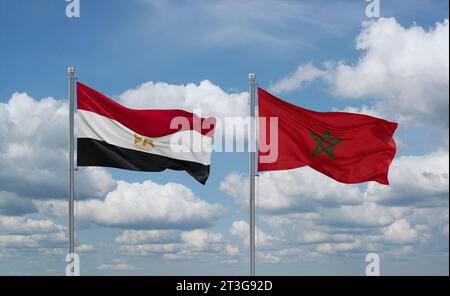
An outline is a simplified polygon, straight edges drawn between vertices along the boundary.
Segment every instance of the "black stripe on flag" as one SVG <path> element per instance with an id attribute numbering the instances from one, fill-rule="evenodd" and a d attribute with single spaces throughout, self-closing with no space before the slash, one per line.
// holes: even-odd
<path id="1" fill-rule="evenodd" d="M 210 166 L 195 162 L 175 159 L 163 156 L 120 147 L 102 141 L 89 138 L 77 138 L 77 166 L 94 166 L 111 167 L 137 171 L 160 172 L 166 169 L 179 170 L 184 170 L 201 183 L 205 184 L 209 176 Z"/>

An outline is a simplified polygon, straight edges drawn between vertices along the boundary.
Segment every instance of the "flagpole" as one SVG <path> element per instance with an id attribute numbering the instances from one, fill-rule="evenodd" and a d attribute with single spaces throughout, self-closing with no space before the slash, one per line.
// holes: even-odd
<path id="1" fill-rule="evenodd" d="M 256 104 L 255 93 L 255 79 L 256 77 L 254 73 L 249 73 L 250 93 L 250 112 L 251 116 L 250 133 L 250 145 L 249 149 L 250 157 L 250 166 L 249 170 L 250 180 L 249 208 L 249 221 L 250 219 L 249 227 L 249 231 L 250 239 L 249 243 L 250 247 L 250 275 L 253 276 L 255 275 L 255 259 L 256 255 L 255 236 L 255 163 L 256 149 L 255 140 L 256 136 L 255 129 L 255 108 Z"/>
<path id="2" fill-rule="evenodd" d="M 68 202 L 69 230 L 69 250 L 70 258 L 71 262 L 69 263 L 71 267 L 70 270 L 70 275 L 73 276 L 75 275 L 74 264 L 75 244 L 74 213 L 74 147 L 74 91 L 75 71 L 75 67 L 70 67 L 66 70 L 68 71 L 69 89 L 69 171 L 68 194 L 69 195 Z"/>

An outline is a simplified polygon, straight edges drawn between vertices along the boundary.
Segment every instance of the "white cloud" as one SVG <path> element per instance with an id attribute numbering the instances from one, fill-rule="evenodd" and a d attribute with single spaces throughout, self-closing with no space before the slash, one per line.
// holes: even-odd
<path id="1" fill-rule="evenodd" d="M 161 230 L 147 231 L 143 230 L 129 231 L 125 231 L 114 240 L 120 251 L 130 255 L 159 255 L 168 260 L 182 260 L 196 258 L 206 258 L 207 254 L 218 255 L 230 253 L 236 255 L 240 250 L 229 245 L 225 245 L 225 241 L 222 234 L 209 232 L 202 229 L 196 229 L 189 231 L 175 231 Z"/>
<path id="2" fill-rule="evenodd" d="M 225 247 L 225 251 L 227 255 L 231 256 L 235 256 L 239 254 L 240 252 L 240 251 L 239 247 L 234 246 L 230 245 L 226 245 Z M 448 231 L 448 226 L 447 229 Z"/>
<path id="3" fill-rule="evenodd" d="M 7 103 L 0 103 L 0 159 L 0 190 L 16 194 L 19 196 L 44 199 L 57 198 L 64 199 L 67 195 L 67 135 L 68 129 L 67 106 L 65 101 L 46 98 L 37 101 L 25 93 L 14 93 Z M 111 176 L 102 169 L 96 168 L 80 170 L 77 174 L 77 190 L 79 198 L 90 197 L 103 198 L 105 194 L 116 185 Z"/>
<path id="4" fill-rule="evenodd" d="M 56 232 L 61 232 L 65 229 L 63 226 L 56 224 L 50 220 L 37 220 L 29 218 L 22 217 L 6 216 L 0 216 L 0 233 L 5 234 L 18 234 L 22 235 L 27 234 L 42 234 Z"/>
<path id="5" fill-rule="evenodd" d="M 128 245 L 142 244 L 149 243 L 164 243 L 176 241 L 179 235 L 177 231 L 171 230 L 125 230 L 122 234 L 115 238 L 114 242 L 117 244 Z"/>
<path id="6" fill-rule="evenodd" d="M 90 253 L 95 251 L 95 247 L 93 245 L 87 244 L 81 244 L 77 246 L 75 246 L 75 252 L 78 253 Z"/>
<path id="7" fill-rule="evenodd" d="M 390 243 L 396 243 L 403 244 L 412 243 L 416 241 L 419 237 L 418 231 L 410 226 L 409 222 L 404 219 L 399 219 L 386 228 L 384 229 L 382 239 Z"/>
<path id="8" fill-rule="evenodd" d="M 85 199 L 91 197 L 102 199 L 106 196 L 106 194 L 112 190 L 117 186 L 116 181 L 112 177 L 112 175 L 103 168 L 95 167 L 79 167 L 75 175 L 76 197 L 78 199 Z"/>
<path id="9" fill-rule="evenodd" d="M 107 264 L 103 264 L 97 265 L 97 267 L 96 268 L 100 270 L 121 270 L 119 271 L 128 270 L 132 270 L 133 268 L 133 266 L 132 266 L 127 263 L 123 262 L 118 262 L 120 263 Z"/>
<path id="10" fill-rule="evenodd" d="M 171 227 L 191 228 L 208 225 L 215 219 L 223 215 L 224 211 L 223 207 L 217 204 L 210 204 L 196 197 L 190 189 L 180 184 L 173 183 L 169 183 L 162 185 L 150 181 L 146 181 L 142 183 L 128 183 L 123 181 L 119 181 L 118 186 L 115 190 L 108 193 L 104 201 L 96 200 L 81 201 L 78 205 L 79 207 L 78 216 L 82 219 L 104 225 L 117 226 L 133 226 L 141 228 L 173 228 Z"/>
<path id="11" fill-rule="evenodd" d="M 310 230 L 306 230 L 302 233 L 302 237 L 301 240 L 305 243 L 315 243 L 330 239 L 329 238 L 329 235 L 325 233 L 318 231 Z"/>
<path id="12" fill-rule="evenodd" d="M 66 247 L 67 242 L 67 238 L 64 232 L 56 232 L 57 233 L 23 235 L 19 234 L 4 235 L 0 235 L 0 247 L 6 250 L 10 251 L 31 250 L 35 252 L 43 252 L 57 248 L 62 248 Z"/>
<path id="13" fill-rule="evenodd" d="M 326 71 L 325 71 L 313 66 L 310 62 L 306 64 L 303 64 L 298 66 L 297 70 L 293 73 L 271 85 L 269 89 L 272 92 L 277 93 L 284 92 L 288 92 L 292 91 L 301 87 L 306 83 L 317 79 L 322 77 L 326 75 Z"/>
<path id="14" fill-rule="evenodd" d="M 299 247 L 305 244 L 313 244 L 333 240 L 331 236 L 327 231 L 326 227 L 314 224 L 317 219 L 320 219 L 317 214 L 306 214 L 291 213 L 287 214 L 281 215 L 278 214 L 274 215 L 266 214 L 262 216 L 261 221 L 272 229 L 281 239 L 279 240 L 288 244 L 293 244 L 299 246 Z"/>
<path id="15" fill-rule="evenodd" d="M 120 245 L 119 247 L 120 251 L 125 253 L 129 255 L 139 255 L 160 254 L 175 253 L 180 251 L 182 249 L 182 245 L 177 243 L 168 243 L 158 244 L 150 244 L 128 245 Z"/>
<path id="16" fill-rule="evenodd" d="M 403 156 L 396 158 L 391 166 L 389 175 L 391 186 L 380 186 L 374 183 L 369 183 L 366 195 L 368 200 L 387 205 L 406 205 L 415 204 L 419 206 L 448 206 L 449 186 L 449 156 L 448 151 L 440 151 L 429 154 L 418 156 Z"/>
<path id="17" fill-rule="evenodd" d="M 362 30 L 356 39 L 356 49 L 363 51 L 356 65 L 350 65 L 343 62 L 326 62 L 324 69 L 315 68 L 310 65 L 300 65 L 298 71 L 284 78 L 272 86 L 278 92 L 289 91 L 301 86 L 302 82 L 315 78 L 321 78 L 328 82 L 331 87 L 330 91 L 335 95 L 348 98 L 361 98 L 372 97 L 380 99 L 375 105 L 365 111 L 366 113 L 379 114 L 396 119 L 402 123 L 411 123 L 415 124 L 430 123 L 448 127 L 449 119 L 448 115 L 449 99 L 449 20 L 436 24 L 434 28 L 426 30 L 416 25 L 406 28 L 402 27 L 394 18 L 381 18 L 376 21 L 364 23 Z"/>
<path id="18" fill-rule="evenodd" d="M 361 194 L 357 186 L 343 184 L 333 180 L 326 176 L 307 167 L 285 171 L 266 172 L 259 175 L 257 182 L 259 183 L 258 205 L 258 209 L 269 212 L 304 212 L 313 211 L 318 207 L 324 206 L 335 207 L 342 204 L 358 204 L 362 202 Z M 233 172 L 226 176 L 220 185 L 220 189 L 235 200 L 242 205 L 248 204 L 248 179 L 237 173 Z"/>
<path id="19" fill-rule="evenodd" d="M 223 215 L 225 210 L 221 205 L 208 203 L 198 198 L 189 188 L 177 183 L 169 183 L 161 185 L 148 180 L 141 183 L 128 183 L 120 180 L 116 189 L 108 193 L 104 200 L 93 199 L 76 202 L 77 219 L 88 222 L 92 222 L 102 225 L 143 229 L 167 229 L 171 228 L 182 229 L 190 229 L 207 226 L 215 220 Z M 66 203 L 61 201 L 35 201 L 42 214 L 61 216 L 66 215 Z"/>
<path id="20" fill-rule="evenodd" d="M 392 18 L 388 19 L 383 19 L 365 24 L 364 29 L 356 40 L 356 48 L 365 51 L 363 56 L 355 67 L 339 64 L 336 69 L 336 75 L 333 81 L 335 94 L 347 97 L 380 96 L 385 98 L 383 109 L 391 108 L 396 112 L 400 111 L 402 115 L 414 120 L 421 118 L 434 119 L 437 113 L 444 115 L 443 110 L 448 110 L 449 70 L 449 25 L 448 20 L 442 23 L 437 23 L 434 29 L 427 31 L 417 25 L 405 29 Z"/>
<path id="21" fill-rule="evenodd" d="M 361 193 L 360 197 L 363 203 L 352 205 L 343 205 L 332 208 L 325 206 L 319 207 L 313 212 L 262 212 L 259 227 L 277 234 L 275 248 L 271 248 L 271 252 L 264 254 L 266 262 L 294 262 L 311 257 L 307 254 L 315 254 L 320 257 L 344 253 L 350 256 L 356 256 L 361 252 L 376 252 L 380 254 L 400 256 L 409 256 L 412 249 L 422 254 L 435 252 L 435 248 L 445 248 L 445 242 L 442 241 L 442 237 L 448 224 L 448 207 L 444 206 L 433 208 L 418 208 L 414 205 L 402 206 L 383 205 L 370 201 Z M 248 245 L 248 224 L 244 221 L 236 223 L 232 229 L 234 236 L 240 235 L 243 245 Z M 398 245 L 410 245 L 405 247 L 400 250 Z M 302 258 L 298 257 L 300 252 L 305 252 Z M 297 248 L 291 248 L 294 244 Z M 273 256 L 271 261 L 269 256 Z"/>
<path id="22" fill-rule="evenodd" d="M 363 186 L 341 184 L 309 168 L 301 168 L 293 170 L 266 173 L 260 174 L 258 181 L 259 194 L 257 200 L 258 210 L 266 214 L 306 213 L 310 212 L 318 214 L 312 220 L 320 221 L 320 223 L 331 224 L 342 227 L 380 227 L 391 223 L 405 211 L 402 207 L 414 205 L 421 207 L 448 207 L 449 169 L 449 163 L 448 152 L 440 151 L 420 156 L 402 156 L 395 159 L 389 172 L 390 186 L 385 186 L 370 182 Z M 237 173 L 231 173 L 221 182 L 220 189 L 235 200 L 240 206 L 247 206 L 248 200 L 248 179 Z"/>
<path id="23" fill-rule="evenodd" d="M 281 260 L 282 259 L 278 256 L 277 256 L 270 252 L 257 252 L 256 255 L 258 262 L 271 263 L 279 263 Z"/>
<path id="24" fill-rule="evenodd" d="M 371 182 L 360 185 L 336 185 L 333 181 L 325 176 L 317 175 L 324 181 L 317 180 L 311 175 L 312 170 L 305 168 L 281 172 L 271 172 L 277 174 L 261 174 L 259 178 L 259 200 L 256 205 L 263 224 L 258 225 L 264 229 L 277 234 L 277 250 L 289 249 L 289 246 L 296 245 L 298 251 L 305 251 L 305 254 L 317 254 L 323 257 L 344 252 L 353 256 L 359 252 L 375 252 L 386 255 L 409 256 L 411 248 L 398 249 L 400 245 L 409 245 L 420 254 L 433 253 L 448 249 L 443 238 L 446 234 L 448 222 L 448 151 L 438 151 L 430 154 L 418 156 L 402 156 L 393 161 L 390 172 L 390 186 L 382 186 Z M 238 205 L 247 207 L 248 193 L 248 179 L 237 173 L 231 173 L 222 180 L 220 189 L 233 198 Z M 248 225 L 244 222 L 240 227 L 234 227 L 233 233 L 241 233 L 243 245 L 248 239 Z M 270 253 L 281 261 L 299 260 L 295 253 L 274 253 Z M 353 193 L 345 188 L 354 189 Z M 263 176 L 270 176 L 267 181 Z M 298 173 L 303 170 L 303 174 Z"/>
<path id="25" fill-rule="evenodd" d="M 242 240 L 242 242 L 245 246 L 249 246 L 249 224 L 245 221 L 241 220 L 239 221 L 234 221 L 231 226 L 229 230 L 230 234 Z M 257 232 L 255 234 L 256 238 L 255 243 L 257 247 L 263 248 L 271 246 L 279 242 L 279 238 L 268 234 L 264 232 L 257 227 L 256 227 L 255 231 Z"/>
<path id="26" fill-rule="evenodd" d="M 402 216 L 407 217 L 408 221 L 414 221 L 415 224 L 425 224 L 433 228 L 440 228 L 444 225 L 449 223 L 449 215 L 448 206 L 436 207 L 419 208 L 419 207 L 412 206 L 407 208 L 410 209 Z"/>
<path id="27" fill-rule="evenodd" d="M 411 254 L 415 251 L 413 247 L 408 245 L 403 246 L 399 247 L 392 249 L 391 249 L 384 254 L 391 255 L 392 255 L 396 257 L 404 256 L 410 254 Z"/>
<path id="28" fill-rule="evenodd" d="M 383 207 L 371 202 L 364 202 L 363 204 L 354 206 L 342 206 L 336 209 L 323 209 L 319 212 L 320 218 L 317 219 L 317 223 L 331 226 L 337 228 L 345 228 L 356 229 L 361 228 L 382 227 L 390 224 L 399 216 L 398 209 Z"/>
<path id="29" fill-rule="evenodd" d="M 14 255 L 25 251 L 29 252 L 30 251 L 45 254 L 55 254 L 61 252 L 61 250 L 67 246 L 67 238 L 64 226 L 57 224 L 50 220 L 38 220 L 24 217 L 8 216 L 0 216 L 0 247 L 5 254 Z"/>
<path id="30" fill-rule="evenodd" d="M 327 214 L 340 210 L 339 209 L 325 209 L 312 214 L 298 213 L 292 213 L 280 215 L 265 215 L 260 219 L 268 226 L 279 236 L 284 248 L 291 245 L 298 246 L 298 251 L 302 248 L 310 248 L 319 244 L 328 243 L 334 243 L 351 242 L 355 240 L 356 234 L 351 230 L 357 229 L 359 225 L 353 225 L 349 222 L 345 226 L 351 229 L 341 228 L 345 225 L 333 222 L 338 219 L 327 220 Z M 291 252 L 282 256 L 292 256 Z M 357 209 L 359 206 L 355 206 Z"/>
<path id="31" fill-rule="evenodd" d="M 333 219 L 324 222 L 322 219 L 326 220 L 326 213 L 323 217 L 317 218 L 311 216 L 302 218 L 291 214 L 281 216 L 268 216 L 264 220 L 282 234 L 283 241 L 287 244 L 297 243 L 300 246 L 317 252 L 323 254 L 334 254 L 342 252 L 350 254 L 357 250 L 365 252 L 376 252 L 384 254 L 391 254 L 397 249 L 396 245 L 415 244 L 422 243 L 424 245 L 420 248 L 428 248 L 427 244 L 434 240 L 432 236 L 432 229 L 431 225 L 418 224 L 414 227 L 404 218 L 399 218 L 390 223 L 383 222 L 365 229 L 364 231 L 357 231 L 360 223 L 367 227 L 367 223 L 361 223 L 362 220 L 354 222 L 353 218 L 348 219 L 345 225 L 334 224 Z M 304 239 L 305 233 L 313 233 L 313 238 L 317 238 L 310 241 Z M 399 217 L 406 216 L 410 212 L 406 210 L 398 213 Z M 378 217 L 371 217 L 366 213 L 356 214 L 357 215 L 365 215 L 370 219 L 376 220 Z M 281 257 L 287 258 L 292 257 L 290 253 Z M 360 206 L 356 206 L 353 211 L 357 213 Z M 339 227 L 347 227 L 343 232 Z M 390 208 L 384 208 L 384 211 L 389 212 Z M 310 248 L 315 245 L 314 249 Z M 312 222 L 310 218 L 314 218 Z M 340 214 L 345 217 L 343 213 Z"/>
<path id="32" fill-rule="evenodd" d="M 47 255 L 54 256 L 60 256 L 60 258 L 64 258 L 64 254 L 65 256 L 67 253 L 67 246 L 66 248 L 62 247 L 57 247 L 59 248 L 45 248 L 41 250 L 42 254 Z"/>
<path id="33" fill-rule="evenodd" d="M 182 241 L 190 248 L 197 250 L 204 250 L 205 248 L 215 244 L 223 242 L 223 235 L 216 233 L 211 233 L 201 229 L 197 229 L 192 231 L 182 232 L 181 237 Z"/>
<path id="34" fill-rule="evenodd" d="M 249 97 L 249 92 L 233 93 L 228 93 L 224 91 L 218 86 L 207 80 L 204 80 L 197 85 L 193 83 L 182 85 L 169 84 L 164 82 L 148 82 L 141 85 L 134 89 L 127 90 L 120 96 L 119 101 L 124 105 L 131 108 L 142 109 L 182 109 L 187 111 L 194 112 L 198 115 L 204 117 L 214 117 L 217 119 L 214 137 L 214 149 L 220 151 L 227 147 L 222 138 L 224 135 L 231 144 L 239 140 L 244 146 L 244 139 L 248 136 L 249 116 L 250 113 L 248 101 Z"/>
<path id="35" fill-rule="evenodd" d="M 322 253 L 331 254 L 339 252 L 349 252 L 361 246 L 361 242 L 358 240 L 353 241 L 355 242 L 334 243 L 327 243 L 321 244 L 317 246 L 317 252 Z"/>
<path id="36" fill-rule="evenodd" d="M 248 99 L 248 92 L 234 93 L 229 94 L 225 92 L 219 87 L 207 80 L 204 80 L 198 85 L 191 83 L 184 85 L 177 85 L 160 82 L 148 82 L 141 85 L 135 89 L 131 89 L 123 93 L 120 97 L 120 102 L 130 108 L 145 109 L 182 109 L 193 112 L 197 109 L 201 111 L 203 116 L 214 116 L 219 118 L 241 116 L 241 117 L 248 116 L 249 112 Z"/>

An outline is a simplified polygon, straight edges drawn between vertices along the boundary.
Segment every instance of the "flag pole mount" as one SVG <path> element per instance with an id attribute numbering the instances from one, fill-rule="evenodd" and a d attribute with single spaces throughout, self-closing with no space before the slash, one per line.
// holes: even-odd
<path id="1" fill-rule="evenodd" d="M 75 265 L 74 261 L 75 251 L 75 244 L 74 213 L 74 171 L 75 171 L 74 164 L 74 97 L 75 67 L 68 67 L 67 72 L 68 72 L 69 92 L 69 148 L 69 171 L 68 178 L 69 176 L 68 189 L 68 199 L 69 235 L 69 239 L 70 273 L 69 271 L 70 276 L 75 276 Z"/>
<path id="2" fill-rule="evenodd" d="M 250 86 L 250 113 L 251 117 L 250 132 L 250 142 L 249 153 L 250 161 L 249 174 L 250 178 L 249 203 L 249 235 L 250 257 L 250 275 L 253 276 L 255 275 L 255 260 L 256 256 L 255 235 L 255 164 L 256 148 L 256 144 L 255 137 L 256 139 L 255 114 L 256 103 L 255 92 L 255 85 L 256 75 L 253 73 L 249 73 L 248 77 Z"/>

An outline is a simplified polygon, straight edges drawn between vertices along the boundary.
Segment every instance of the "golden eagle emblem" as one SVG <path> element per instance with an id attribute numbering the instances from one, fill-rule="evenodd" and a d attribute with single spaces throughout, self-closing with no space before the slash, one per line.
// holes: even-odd
<path id="1" fill-rule="evenodd" d="M 138 134 L 134 134 L 134 146 L 137 148 L 144 150 L 149 151 L 154 148 L 154 144 L 152 139 L 137 135 Z"/>

